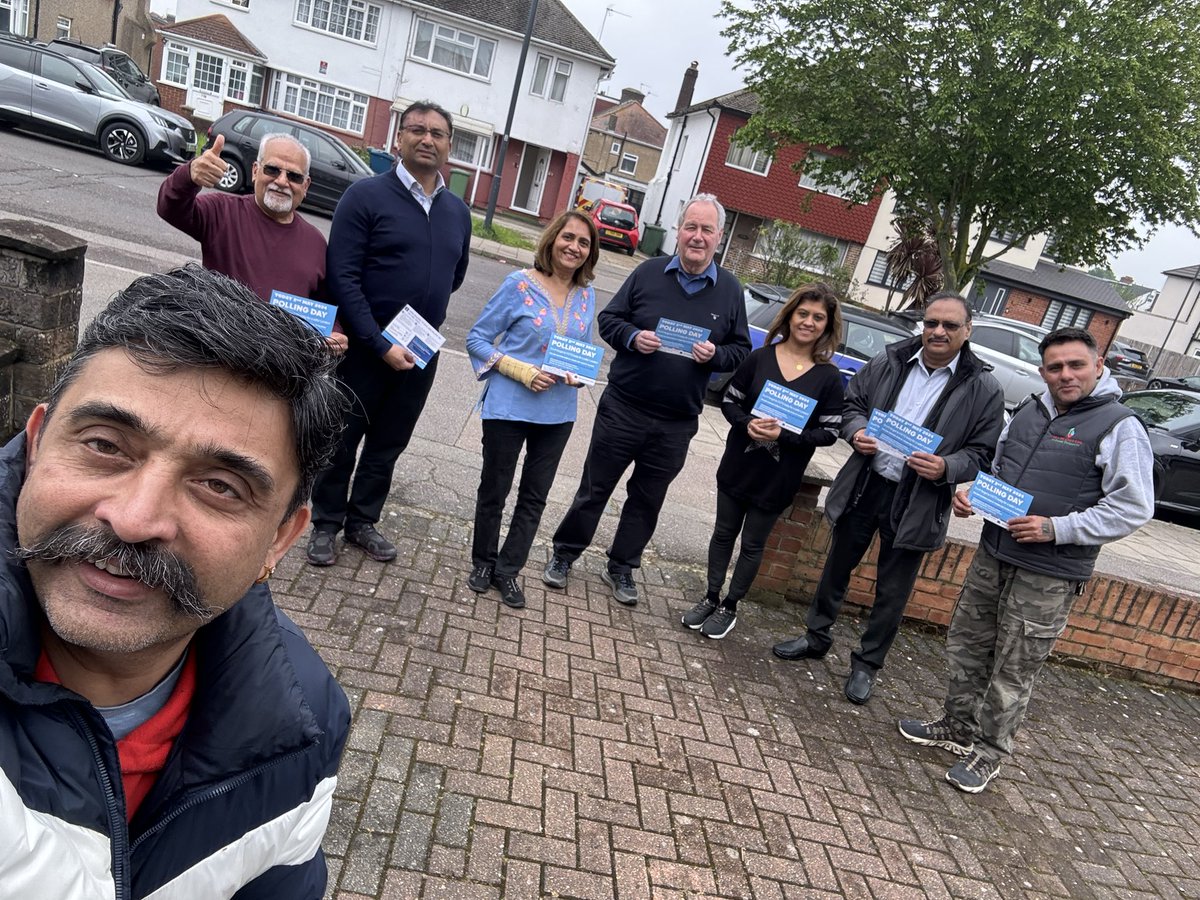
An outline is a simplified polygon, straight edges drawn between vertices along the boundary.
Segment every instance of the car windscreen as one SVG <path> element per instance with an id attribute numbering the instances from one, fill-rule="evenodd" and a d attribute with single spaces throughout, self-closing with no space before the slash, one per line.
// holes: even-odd
<path id="1" fill-rule="evenodd" d="M 635 228 L 636 217 L 633 211 L 605 205 L 599 210 L 598 219 L 603 224 L 628 229 Z"/>
<path id="2" fill-rule="evenodd" d="M 109 65 L 116 71 L 138 82 L 145 81 L 146 79 L 142 72 L 133 62 L 129 57 L 122 54 L 114 54 L 109 61 Z"/>
<path id="3" fill-rule="evenodd" d="M 115 80 L 100 68 L 89 63 L 82 63 L 86 70 L 86 75 L 98 92 L 122 99 L 132 99 L 130 94 Z"/>
<path id="4" fill-rule="evenodd" d="M 1190 430 L 1200 426 L 1200 397 L 1193 397 L 1180 392 L 1163 390 L 1140 392 L 1123 397 L 1121 402 L 1134 411 L 1149 426 L 1171 431 Z"/>
<path id="5" fill-rule="evenodd" d="M 744 289 L 744 299 L 748 324 L 768 330 L 782 305 L 764 299 L 748 289 Z"/>
<path id="6" fill-rule="evenodd" d="M 844 344 L 843 351 L 863 360 L 869 360 L 881 352 L 889 345 L 904 339 L 906 335 L 898 334 L 875 327 L 869 324 L 845 319 L 844 324 Z"/>

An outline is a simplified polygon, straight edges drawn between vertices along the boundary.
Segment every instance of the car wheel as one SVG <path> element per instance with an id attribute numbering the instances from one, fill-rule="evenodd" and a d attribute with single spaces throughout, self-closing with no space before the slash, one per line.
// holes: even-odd
<path id="1" fill-rule="evenodd" d="M 1149 389 L 1159 389 L 1163 387 L 1162 382 L 1156 379 L 1148 382 L 1147 387 Z"/>
<path id="2" fill-rule="evenodd" d="M 631 247 L 625 252 L 631 257 L 634 255 L 636 247 Z"/>
<path id="3" fill-rule="evenodd" d="M 100 148 L 111 161 L 127 165 L 138 165 L 144 160 L 146 149 L 146 142 L 140 131 L 134 126 L 125 122 L 114 122 L 105 127 L 100 135 Z"/>
<path id="4" fill-rule="evenodd" d="M 244 191 L 246 183 L 246 177 L 242 165 L 234 159 L 227 157 L 223 157 L 228 166 L 225 173 L 215 186 L 217 189 L 231 193 L 240 193 Z"/>

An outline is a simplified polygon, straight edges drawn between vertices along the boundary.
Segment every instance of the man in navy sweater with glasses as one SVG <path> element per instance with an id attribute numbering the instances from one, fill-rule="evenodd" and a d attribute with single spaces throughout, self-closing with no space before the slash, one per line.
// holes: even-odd
<path id="1" fill-rule="evenodd" d="M 471 219 L 466 203 L 448 191 L 440 171 L 449 156 L 452 127 L 451 115 L 435 104 L 423 100 L 408 107 L 400 117 L 398 164 L 394 170 L 351 185 L 339 203 L 332 223 L 326 269 L 329 292 L 350 343 L 337 372 L 352 398 L 341 442 L 330 466 L 319 477 L 313 491 L 313 531 L 306 554 L 311 565 L 330 566 L 337 560 L 335 537 L 344 528 L 345 539 L 375 560 L 388 561 L 396 557 L 395 545 L 376 529 L 389 490 L 396 461 L 407 446 L 432 386 L 440 355 L 435 354 L 422 370 L 409 351 L 391 343 L 381 332 L 403 308 L 409 305 L 436 329 L 444 322 L 450 295 L 463 284 L 469 259 Z"/>
<path id="2" fill-rule="evenodd" d="M 627 485 L 627 495 L 602 577 L 619 603 L 633 607 L 639 599 L 631 571 L 640 566 L 642 553 L 653 534 L 669 486 L 684 466 L 690 441 L 695 434 L 710 375 L 735 370 L 751 351 L 742 288 L 736 277 L 715 264 L 714 257 L 723 232 L 725 211 L 714 195 L 701 193 L 687 202 L 679 219 L 677 255 L 647 260 L 632 273 L 597 319 L 600 336 L 617 351 L 609 371 L 609 382 L 599 402 L 579 490 L 553 538 L 554 553 L 542 576 L 548 586 L 564 589 L 571 565 L 591 542 L 607 502 L 630 464 L 634 467 Z M 656 331 L 663 319 L 708 330 L 708 338 L 691 344 L 689 356 L 666 352 Z"/>

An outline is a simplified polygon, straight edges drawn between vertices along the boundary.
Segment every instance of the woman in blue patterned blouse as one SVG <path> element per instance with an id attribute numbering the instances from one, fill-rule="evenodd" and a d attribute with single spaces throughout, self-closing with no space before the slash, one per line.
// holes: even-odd
<path id="1" fill-rule="evenodd" d="M 477 497 L 469 588 L 479 593 L 496 586 L 505 605 L 522 609 L 526 600 L 517 577 L 527 558 L 560 460 L 576 417 L 578 381 L 571 376 L 559 377 L 540 371 L 551 337 L 556 334 L 591 342 L 595 297 L 590 283 L 599 253 L 598 235 L 593 221 L 578 211 L 568 211 L 558 216 L 544 231 L 538 244 L 533 268 L 512 272 L 488 302 L 467 337 L 466 346 L 478 378 L 485 383 L 481 401 L 483 466 Z M 502 514 L 523 445 L 526 451 L 515 507 L 503 547 L 498 546 Z"/>

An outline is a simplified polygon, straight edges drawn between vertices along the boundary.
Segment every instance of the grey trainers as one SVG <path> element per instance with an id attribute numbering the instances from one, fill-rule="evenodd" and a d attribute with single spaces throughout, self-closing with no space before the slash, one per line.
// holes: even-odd
<path id="1" fill-rule="evenodd" d="M 905 739 L 917 744 L 945 749 L 958 756 L 965 756 L 973 751 L 973 741 L 959 737 L 955 731 L 951 720 L 944 716 L 938 720 L 923 722 L 913 719 L 901 719 L 898 724 L 898 730 Z"/>
<path id="2" fill-rule="evenodd" d="M 982 792 L 998 773 L 1000 767 L 998 762 L 994 762 L 984 757 L 977 751 L 973 750 L 967 757 L 954 765 L 946 774 L 946 780 L 962 791 L 974 794 Z"/>
<path id="3" fill-rule="evenodd" d="M 681 624 L 690 629 L 699 630 L 705 621 L 717 608 L 717 603 L 706 597 L 681 616 Z"/>
<path id="4" fill-rule="evenodd" d="M 606 568 L 601 571 L 601 579 L 612 589 L 613 596 L 621 605 L 632 606 L 637 604 L 639 598 L 637 588 L 630 573 L 613 573 Z"/>
<path id="5" fill-rule="evenodd" d="M 306 554 L 309 565 L 324 567 L 333 565 L 337 559 L 337 554 L 335 540 L 336 536 L 334 532 L 324 531 L 315 531 L 312 535 L 308 544 Z"/>
<path id="6" fill-rule="evenodd" d="M 704 622 L 700 630 L 704 636 L 713 639 L 721 639 L 733 630 L 737 620 L 736 611 L 722 606 L 716 609 Z"/>
<path id="7" fill-rule="evenodd" d="M 395 559 L 397 552 L 396 547 L 381 534 L 377 530 L 374 525 L 366 524 L 359 527 L 352 531 L 347 530 L 345 534 L 345 541 L 362 549 L 372 560 L 386 562 Z"/>
<path id="8" fill-rule="evenodd" d="M 556 554 L 551 557 L 544 570 L 542 576 L 543 582 L 549 586 L 559 589 L 565 588 L 570 570 L 572 564 Z"/>

